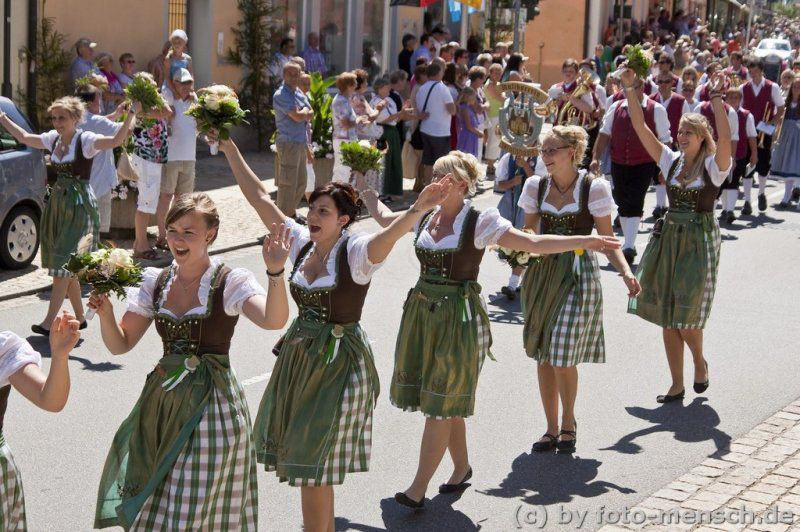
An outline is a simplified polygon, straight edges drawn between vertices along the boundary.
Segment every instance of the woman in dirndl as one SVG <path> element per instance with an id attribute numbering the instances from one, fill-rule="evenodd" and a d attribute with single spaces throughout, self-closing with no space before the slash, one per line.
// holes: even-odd
<path id="1" fill-rule="evenodd" d="M 524 324 L 523 339 L 527 355 L 536 360 L 539 389 L 547 423 L 546 433 L 532 446 L 535 452 L 555 450 L 565 453 L 575 452 L 576 443 L 576 424 L 574 410 L 578 388 L 578 363 L 605 363 L 605 349 L 602 308 L 602 289 L 598 262 L 594 252 L 578 251 L 543 256 L 529 264 L 522 284 Z M 574 235 L 590 235 L 595 228 L 600 235 L 613 235 L 612 217 L 616 209 L 608 181 L 601 177 L 595 178 L 580 168 L 587 148 L 588 136 L 584 128 L 577 126 L 556 126 L 544 136 L 540 153 L 547 171 L 527 180 L 518 204 L 525 213 L 525 226 L 539 234 Z M 606 256 L 622 276 L 630 297 L 636 297 L 641 290 L 620 250 L 612 250 Z M 559 425 L 559 399 L 562 407 L 560 430 Z"/>
<path id="2" fill-rule="evenodd" d="M 800 135 L 800 76 L 794 74 L 786 99 L 785 109 L 778 137 L 773 141 L 771 165 L 771 174 L 784 178 L 785 186 L 785 193 L 779 205 L 780 208 L 785 209 L 789 207 L 794 189 L 800 186 Z"/>
<path id="3" fill-rule="evenodd" d="M 411 485 L 394 496 L 397 503 L 413 508 L 422 508 L 427 487 L 448 448 L 455 466 L 450 480 L 439 488 L 440 493 L 458 492 L 467 488 L 472 471 L 467 454 L 465 418 L 473 415 L 478 377 L 485 357 L 490 356 L 491 336 L 487 311 L 477 279 L 486 246 L 495 244 L 512 249 L 534 253 L 558 253 L 586 247 L 602 250 L 620 246 L 616 238 L 584 236 L 538 236 L 519 231 L 494 208 L 479 212 L 466 197 L 475 190 L 479 175 L 477 159 L 471 155 L 454 151 L 436 161 L 433 167 L 434 182 L 450 182 L 454 185 L 441 206 L 428 212 L 414 228 L 415 236 L 414 247 L 421 266 L 420 277 L 406 299 L 396 345 L 395 362 L 390 393 L 391 403 L 404 411 L 422 411 L 426 419 L 417 473 Z M 399 213 L 393 213 L 372 194 L 367 194 L 365 200 L 371 215 L 384 227 L 392 223 Z"/>
<path id="4" fill-rule="evenodd" d="M 12 387 L 39 408 L 52 412 L 60 412 L 68 400 L 70 384 L 68 365 L 69 354 L 80 338 L 79 322 L 65 311 L 63 315 L 53 321 L 49 338 L 51 363 L 49 374 L 45 375 L 41 370 L 41 357 L 27 341 L 10 331 L 0 331 L 0 531 L 27 531 L 24 496 L 21 476 L 3 431 L 3 422 L 10 393 Z"/>
<path id="5" fill-rule="evenodd" d="M 368 471 L 370 460 L 373 410 L 380 390 L 369 340 L 360 325 L 362 310 L 372 277 L 398 240 L 411 230 L 424 213 L 445 199 L 450 187 L 447 183 L 431 184 L 424 189 L 415 203 L 388 227 L 374 234 L 351 232 L 348 228 L 356 219 L 359 212 L 355 190 L 349 184 L 333 182 L 315 190 L 310 197 L 307 228 L 288 219 L 270 199 L 264 184 L 251 170 L 232 141 L 220 141 L 220 149 L 226 156 L 242 192 L 266 225 L 285 223 L 292 233 L 290 291 L 298 307 L 298 316 L 273 351 L 278 357 L 259 408 L 254 427 L 257 458 L 267 471 L 274 471 L 280 481 L 300 487 L 304 529 L 316 532 L 334 530 L 334 486 L 342 484 L 347 474 Z"/>
<path id="6" fill-rule="evenodd" d="M 288 319 L 287 293 L 281 276 L 290 245 L 290 237 L 283 227 L 273 226 L 264 243 L 263 253 L 270 288 L 267 294 L 251 272 L 243 268 L 230 268 L 208 256 L 208 248 L 218 234 L 219 216 L 211 199 L 205 193 L 193 193 L 177 200 L 166 215 L 167 241 L 175 261 L 164 269 L 146 268 L 141 286 L 128 292 L 128 309 L 118 324 L 108 297 L 93 294 L 89 302 L 100 318 L 103 341 L 112 354 L 120 355 L 133 349 L 153 322 L 163 344 L 163 353 L 154 370 L 147 377 L 142 391 L 132 410 L 117 431 L 105 463 L 98 492 L 94 526 L 99 529 L 118 525 L 128 530 L 256 530 L 258 509 L 256 463 L 248 408 L 241 385 L 230 363 L 230 345 L 240 314 L 263 329 L 280 329 Z"/>
<path id="7" fill-rule="evenodd" d="M 708 365 L 703 352 L 703 332 L 712 306 L 717 280 L 720 245 L 720 230 L 713 211 L 719 188 L 732 169 L 731 130 L 722 98 L 725 79 L 723 73 L 714 73 L 709 85 L 719 143 L 714 143 L 712 129 L 706 118 L 696 113 L 684 114 L 681 119 L 677 138 L 679 151 L 674 151 L 660 142 L 646 126 L 641 106 L 635 105 L 634 72 L 626 68 L 621 76 L 634 129 L 651 157 L 657 161 L 667 183 L 669 208 L 665 218 L 656 223 L 636 274 L 642 289 L 640 296 L 629 301 L 628 312 L 663 327 L 663 338 L 672 381 L 667 393 L 656 398 L 661 403 L 682 400 L 685 394 L 683 379 L 683 364 L 684 346 L 689 346 L 694 362 L 694 391 L 703 393 L 709 386 Z"/>
<path id="8" fill-rule="evenodd" d="M 113 137 L 99 135 L 78 128 L 85 112 L 85 105 L 79 98 L 68 96 L 54 101 L 47 110 L 55 129 L 38 135 L 31 133 L 16 123 L 4 112 L 0 112 L 0 124 L 19 142 L 33 148 L 49 151 L 51 164 L 57 175 L 57 181 L 50 189 L 40 225 L 41 239 L 41 263 L 53 280 L 47 315 L 40 324 L 31 325 L 32 332 L 46 336 L 49 334 L 49 326 L 60 310 L 65 297 L 69 298 L 82 329 L 86 327 L 79 282 L 72 274 L 63 268 L 72 253 L 77 252 L 79 243 L 86 236 L 90 236 L 92 241 L 84 240 L 90 250 L 95 249 L 99 241 L 99 218 L 95 196 L 89 184 L 93 158 L 104 150 L 110 150 L 122 144 L 127 137 L 140 105 L 136 104 L 129 110 L 125 123 Z"/>

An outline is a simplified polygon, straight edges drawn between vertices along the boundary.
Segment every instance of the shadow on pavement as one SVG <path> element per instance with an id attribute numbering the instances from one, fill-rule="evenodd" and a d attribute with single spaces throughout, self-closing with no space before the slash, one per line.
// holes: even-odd
<path id="1" fill-rule="evenodd" d="M 525 503 L 533 505 L 546 505 L 571 502 L 575 497 L 587 498 L 599 496 L 613 490 L 623 493 L 634 493 L 634 490 L 603 480 L 595 480 L 603 463 L 595 459 L 583 459 L 577 456 L 552 452 L 541 453 L 533 451 L 519 455 L 512 463 L 511 470 L 499 487 L 479 492 L 489 496 L 507 498 L 518 498 Z"/>
<path id="2" fill-rule="evenodd" d="M 524 322 L 521 311 L 521 302 L 520 298 L 521 292 L 517 292 L 517 297 L 513 300 L 509 300 L 508 297 L 499 291 L 492 294 L 487 294 L 487 313 L 490 321 L 497 323 L 516 324 L 522 324 Z"/>
<path id="3" fill-rule="evenodd" d="M 68 359 L 76 361 L 82 364 L 84 370 L 96 372 L 106 372 L 121 369 L 123 365 L 107 361 L 99 362 L 94 362 L 86 358 L 75 356 L 73 350 L 73 354 Z M 28 336 L 26 339 L 36 351 L 37 351 L 45 358 L 51 358 L 51 353 L 48 339 L 42 336 Z M 83 339 L 79 339 L 76 349 L 83 344 Z"/>
<path id="4" fill-rule="evenodd" d="M 613 445 L 602 449 L 619 452 L 625 454 L 636 454 L 643 451 L 643 447 L 634 441 L 640 438 L 654 433 L 671 432 L 675 440 L 688 443 L 696 443 L 710 440 L 714 442 L 716 450 L 711 456 L 728 447 L 731 442 L 731 436 L 717 428 L 720 422 L 719 414 L 709 405 L 703 404 L 708 400 L 704 397 L 696 397 L 689 405 L 685 406 L 678 402 L 668 403 L 652 409 L 640 407 L 626 407 L 625 409 L 630 415 L 653 423 L 651 427 L 644 428 L 624 436 Z"/>
<path id="5" fill-rule="evenodd" d="M 387 531 L 403 530 L 439 532 L 443 530 L 474 531 L 481 530 L 481 526 L 473 522 L 463 513 L 452 508 L 453 503 L 459 500 L 462 493 L 444 495 L 438 494 L 431 499 L 425 500 L 425 510 L 414 510 L 398 504 L 393 498 L 386 498 L 381 500 L 382 518 Z M 370 531 L 378 529 L 370 527 L 362 527 L 356 524 L 350 524 L 351 529 Z M 337 518 L 337 530 L 339 530 Z"/>

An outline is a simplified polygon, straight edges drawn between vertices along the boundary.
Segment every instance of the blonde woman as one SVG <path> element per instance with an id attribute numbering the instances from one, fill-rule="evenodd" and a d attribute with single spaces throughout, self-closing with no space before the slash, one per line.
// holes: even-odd
<path id="1" fill-rule="evenodd" d="M 13 121 L 4 113 L 0 111 L 0 124 L 19 142 L 33 148 L 50 151 L 51 161 L 58 177 L 52 188 L 42 216 L 41 230 L 41 255 L 42 265 L 54 279 L 47 314 L 41 323 L 30 327 L 34 333 L 49 336 L 49 328 L 62 306 L 65 296 L 69 298 L 82 330 L 86 327 L 79 283 L 63 266 L 68 261 L 70 254 L 77 251 L 79 243 L 84 236 L 91 235 L 91 246 L 95 247 L 99 241 L 99 218 L 95 196 L 89 184 L 93 158 L 104 151 L 120 146 L 128 135 L 140 107 L 138 103 L 129 109 L 125 123 L 113 137 L 99 135 L 78 128 L 86 111 L 84 102 L 76 97 L 69 96 L 60 98 L 52 103 L 48 109 L 54 129 L 38 135 L 28 132 Z"/>
<path id="2" fill-rule="evenodd" d="M 422 508 L 428 485 L 443 457 L 448 448 L 455 465 L 450 480 L 439 488 L 440 493 L 457 492 L 467 488 L 472 472 L 467 453 L 465 418 L 473 415 L 478 375 L 492 342 L 487 311 L 477 279 L 486 246 L 497 244 L 501 246 L 533 253 L 558 253 L 583 248 L 601 250 L 618 248 L 619 244 L 614 237 L 571 236 L 538 236 L 519 231 L 494 208 L 479 212 L 466 197 L 475 190 L 479 175 L 477 159 L 471 155 L 453 151 L 436 161 L 433 167 L 434 182 L 452 182 L 451 190 L 440 205 L 426 213 L 414 228 L 414 248 L 421 265 L 419 280 L 406 299 L 396 346 L 394 369 L 390 392 L 391 403 L 405 411 L 422 411 L 425 417 L 425 427 L 420 450 L 420 460 L 415 478 L 409 487 L 395 495 L 397 503 L 413 508 Z M 390 212 L 362 183 L 358 183 L 370 213 L 381 226 L 386 227 L 402 214 Z"/>
<path id="3" fill-rule="evenodd" d="M 494 165 L 495 161 L 501 157 L 500 145 L 499 122 L 499 113 L 504 104 L 505 100 L 504 96 L 498 86 L 503 74 L 503 66 L 498 63 L 492 63 L 488 69 L 488 78 L 484 86 L 484 90 L 489 107 L 487 114 L 487 124 L 486 129 L 488 133 L 485 146 L 485 150 L 483 155 L 487 165 L 487 175 L 494 175 L 495 170 Z"/>
<path id="4" fill-rule="evenodd" d="M 605 350 L 602 309 L 602 291 L 598 261 L 593 252 L 570 252 L 545 256 L 528 267 L 522 283 L 522 297 L 525 321 L 524 342 L 527 355 L 536 360 L 540 393 L 547 423 L 547 431 L 533 447 L 534 452 L 548 451 L 557 448 L 559 452 L 575 452 L 576 426 L 574 411 L 578 380 L 577 364 L 584 362 L 601 363 L 605 362 Z M 593 177 L 580 167 L 587 148 L 588 136 L 583 128 L 576 126 L 556 126 L 543 137 L 540 155 L 547 169 L 546 175 L 535 175 L 527 179 L 518 203 L 525 213 L 525 226 L 538 234 L 589 235 L 596 229 L 599 235 L 613 236 L 612 217 L 616 209 L 608 180 Z M 641 289 L 620 250 L 611 250 L 606 256 L 622 276 L 630 297 L 636 297 Z M 560 432 L 558 422 L 559 398 L 562 406 Z"/>
<path id="5" fill-rule="evenodd" d="M 683 399 L 685 393 L 683 381 L 683 363 L 684 347 L 688 345 L 694 360 L 694 391 L 703 393 L 709 386 L 708 366 L 703 354 L 703 331 L 711 309 L 717 280 L 720 244 L 719 227 L 713 211 L 719 188 L 732 169 L 731 130 L 722 99 L 724 75 L 717 72 L 711 79 L 709 89 L 719 142 L 715 144 L 711 125 L 704 116 L 694 113 L 685 114 L 681 119 L 677 137 L 679 151 L 674 151 L 659 141 L 647 127 L 640 106 L 629 105 L 633 127 L 649 155 L 656 160 L 668 186 L 669 209 L 664 220 L 657 222 L 636 274 L 642 288 L 641 296 L 629 302 L 628 312 L 661 326 L 672 382 L 666 394 L 657 396 L 657 402 L 664 403 Z M 629 102 L 635 101 L 635 73 L 628 69 L 622 75 L 622 83 Z"/>

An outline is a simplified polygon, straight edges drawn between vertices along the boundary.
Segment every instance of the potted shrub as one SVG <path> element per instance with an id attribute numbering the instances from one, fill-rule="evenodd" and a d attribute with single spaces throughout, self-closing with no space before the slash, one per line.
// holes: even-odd
<path id="1" fill-rule="evenodd" d="M 311 73 L 311 88 L 308 95 L 311 106 L 314 112 L 314 117 L 312 123 L 312 148 L 316 157 L 313 165 L 316 178 L 316 188 L 331 181 L 333 173 L 333 146 L 332 142 L 333 126 L 333 118 L 331 106 L 333 98 L 328 92 L 329 88 L 334 85 L 336 78 L 332 76 L 324 80 L 319 72 Z"/>

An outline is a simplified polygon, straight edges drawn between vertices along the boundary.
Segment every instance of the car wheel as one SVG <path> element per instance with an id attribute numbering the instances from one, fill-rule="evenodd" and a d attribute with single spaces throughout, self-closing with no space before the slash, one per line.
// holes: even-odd
<path id="1" fill-rule="evenodd" d="M 11 211 L 0 227 L 0 264 L 7 269 L 22 269 L 31 263 L 35 257 L 39 246 L 39 217 L 35 210 L 27 206 L 18 206 Z"/>

